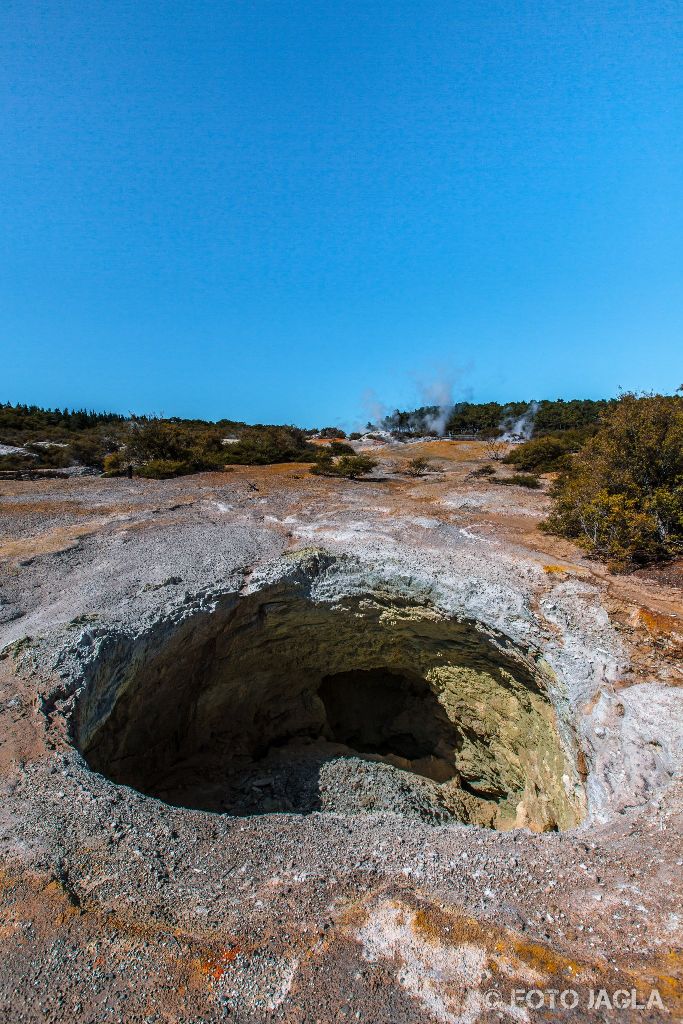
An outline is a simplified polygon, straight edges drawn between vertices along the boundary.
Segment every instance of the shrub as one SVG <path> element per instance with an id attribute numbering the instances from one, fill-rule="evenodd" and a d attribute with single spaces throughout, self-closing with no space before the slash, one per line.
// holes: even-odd
<path id="1" fill-rule="evenodd" d="M 537 489 L 541 487 L 541 482 L 538 476 L 532 474 L 520 473 L 516 473 L 511 477 L 499 478 L 494 482 L 504 485 L 515 485 L 533 489 Z"/>
<path id="2" fill-rule="evenodd" d="M 129 462 L 124 456 L 122 452 L 118 451 L 106 455 L 103 460 L 103 467 L 104 475 L 111 477 L 122 475 L 125 473 Z"/>
<path id="3" fill-rule="evenodd" d="M 16 453 L 9 454 L 0 456 L 0 471 L 30 470 L 35 468 L 35 460 L 27 456 Z"/>
<path id="4" fill-rule="evenodd" d="M 495 475 L 495 468 L 490 464 L 486 464 L 471 471 L 468 475 L 468 477 L 480 478 L 491 477 Z"/>
<path id="5" fill-rule="evenodd" d="M 185 461 L 177 460 L 156 459 L 148 462 L 137 468 L 136 475 L 147 478 L 158 479 L 166 479 L 188 474 L 192 472 L 193 468 L 191 464 Z"/>
<path id="6" fill-rule="evenodd" d="M 359 432 L 355 432 L 355 431 L 349 434 L 349 439 L 352 440 L 359 440 L 362 438 L 362 434 Z"/>
<path id="7" fill-rule="evenodd" d="M 367 456 L 366 455 L 344 455 L 339 458 L 335 464 L 335 474 L 350 479 L 355 479 L 371 472 L 377 467 L 378 461 Z"/>
<path id="8" fill-rule="evenodd" d="M 515 466 L 518 470 L 544 473 L 558 471 L 569 467 L 569 453 L 579 450 L 580 444 L 569 438 L 561 438 L 553 436 L 544 436 L 535 438 L 516 446 L 506 454 L 502 461 L 507 464 Z"/>
<path id="9" fill-rule="evenodd" d="M 133 417 L 129 425 L 129 435 L 126 440 L 126 454 L 128 461 L 141 464 L 153 461 L 182 461 L 187 452 L 188 446 L 192 441 L 177 424 L 153 417 Z"/>
<path id="10" fill-rule="evenodd" d="M 287 427 L 249 427 L 242 431 L 239 442 L 223 448 L 223 461 L 230 464 L 259 465 L 286 462 L 308 462 L 317 457 L 318 449 L 306 441 L 305 433 L 297 428 Z"/>
<path id="11" fill-rule="evenodd" d="M 68 452 L 71 460 L 79 464 L 103 469 L 105 460 L 109 455 L 117 453 L 118 447 L 117 440 L 109 436 L 96 434 L 92 435 L 82 434 L 74 437 L 69 443 Z"/>
<path id="12" fill-rule="evenodd" d="M 334 455 L 355 455 L 355 451 L 352 446 L 339 441 L 332 440 L 328 447 L 329 451 Z"/>
<path id="13" fill-rule="evenodd" d="M 416 477 L 420 477 L 426 474 L 431 469 L 431 463 L 428 459 L 418 456 L 409 460 L 406 466 L 406 472 L 409 476 Z"/>
<path id="14" fill-rule="evenodd" d="M 377 460 L 361 455 L 343 455 L 335 459 L 330 452 L 324 452 L 318 458 L 315 465 L 311 467 L 311 472 L 317 475 L 324 475 L 341 477 L 349 479 L 355 479 L 372 471 L 377 465 Z"/>
<path id="15" fill-rule="evenodd" d="M 487 456 L 495 461 L 501 461 L 507 450 L 508 444 L 497 437 L 493 437 L 485 440 L 485 449 Z"/>
<path id="16" fill-rule="evenodd" d="M 189 461 L 194 472 L 213 471 L 223 472 L 233 467 L 227 465 L 224 453 L 197 452 L 193 452 Z"/>
<path id="17" fill-rule="evenodd" d="M 319 436 L 322 438 L 338 438 L 343 439 L 347 436 L 344 430 L 337 427 L 329 426 L 321 429 Z"/>
<path id="18" fill-rule="evenodd" d="M 315 459 L 314 464 L 311 468 L 311 472 L 317 475 L 326 475 L 333 467 L 334 463 L 334 459 L 329 449 L 318 450 Z"/>
<path id="19" fill-rule="evenodd" d="M 68 467 L 72 461 L 68 449 L 58 445 L 42 445 L 35 443 L 28 443 L 26 446 L 27 451 L 31 452 L 37 457 L 31 460 L 31 468 L 41 468 L 60 469 Z"/>
<path id="20" fill-rule="evenodd" d="M 601 427 L 573 459 L 570 467 L 558 480 L 553 488 L 554 508 L 543 528 L 548 532 L 575 539 L 592 554 L 607 560 L 611 568 L 621 571 L 680 555 L 683 551 L 683 397 L 651 395 L 639 396 L 629 393 L 621 396 L 608 413 Z"/>

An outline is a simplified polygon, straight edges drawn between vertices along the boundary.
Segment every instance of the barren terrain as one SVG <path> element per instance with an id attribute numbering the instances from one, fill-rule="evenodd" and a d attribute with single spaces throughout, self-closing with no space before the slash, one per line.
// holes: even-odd
<path id="1" fill-rule="evenodd" d="M 680 565 L 620 577 L 537 528 L 549 506 L 547 494 L 470 477 L 486 456 L 476 441 L 378 447 L 374 478 L 353 482 L 312 476 L 305 465 L 250 467 L 162 482 L 87 477 L 0 483 L 0 945 L 0 1005 L 6 1021 L 238 1021 L 476 1024 L 501 1020 L 672 1021 L 683 1019 L 681 976 L 683 594 Z M 432 472 L 417 480 L 404 475 L 405 462 L 419 453 L 432 459 Z M 576 993 L 576 1004 L 552 1008 L 552 991 Z M 397 678 L 402 704 L 383 704 Z"/>

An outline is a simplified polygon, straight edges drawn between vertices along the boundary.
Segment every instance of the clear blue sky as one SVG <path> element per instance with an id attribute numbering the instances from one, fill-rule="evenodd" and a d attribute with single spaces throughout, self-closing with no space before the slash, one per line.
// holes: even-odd
<path id="1" fill-rule="evenodd" d="M 672 391 L 683 382 L 683 9 L 679 3 L 530 0 L 441 2 L 178 0 L 5 1 L 0 14 L 2 125 L 0 129 L 0 400 L 307 424 L 364 419 L 363 394 L 368 388 L 389 405 L 419 403 L 423 384 L 442 376 L 456 381 L 456 395 L 480 400 L 614 395 L 618 387 Z"/>

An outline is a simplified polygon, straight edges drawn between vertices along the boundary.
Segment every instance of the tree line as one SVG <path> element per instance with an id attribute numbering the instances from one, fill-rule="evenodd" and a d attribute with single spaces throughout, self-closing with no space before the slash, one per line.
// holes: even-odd
<path id="1" fill-rule="evenodd" d="M 464 402 L 455 403 L 445 417 L 438 406 L 424 406 L 411 411 L 396 411 L 385 417 L 378 426 L 382 429 L 401 434 L 435 434 L 434 421 L 440 418 L 444 424 L 444 433 L 463 434 L 474 433 L 485 438 L 502 434 L 527 414 L 531 436 L 541 436 L 548 433 L 581 430 L 597 426 L 601 417 L 616 400 L 558 399 L 554 400 L 528 400 L 505 403 L 493 402 L 480 403 Z"/>

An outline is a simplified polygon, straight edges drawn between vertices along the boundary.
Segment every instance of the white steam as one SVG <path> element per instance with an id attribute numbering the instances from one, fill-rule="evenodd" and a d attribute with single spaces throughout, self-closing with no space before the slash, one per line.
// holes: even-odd
<path id="1" fill-rule="evenodd" d="M 393 431 L 405 433 L 445 435 L 447 424 L 456 404 L 454 394 L 457 385 L 458 391 L 463 391 L 461 384 L 465 370 L 439 368 L 429 380 L 413 374 L 414 385 L 420 397 L 421 412 L 407 413 L 391 412 L 385 403 L 381 401 L 372 389 L 367 389 L 362 396 L 363 406 L 368 415 L 368 421 L 378 433 L 389 433 Z"/>
<path id="2" fill-rule="evenodd" d="M 425 406 L 436 406 L 438 411 L 427 416 L 424 425 L 427 432 L 443 436 L 449 418 L 453 409 L 454 403 L 453 393 L 454 389 L 454 382 L 450 374 L 442 374 L 434 381 L 426 384 L 420 383 L 421 395 Z"/>
<path id="3" fill-rule="evenodd" d="M 388 408 L 371 387 L 364 391 L 361 399 L 367 422 L 375 427 L 379 426 L 389 412 Z"/>
<path id="4" fill-rule="evenodd" d="M 508 417 L 501 424 L 501 428 L 504 432 L 501 439 L 508 442 L 523 441 L 529 440 L 533 433 L 534 425 L 539 406 L 538 402 L 532 401 L 522 415 L 514 420 Z"/>

